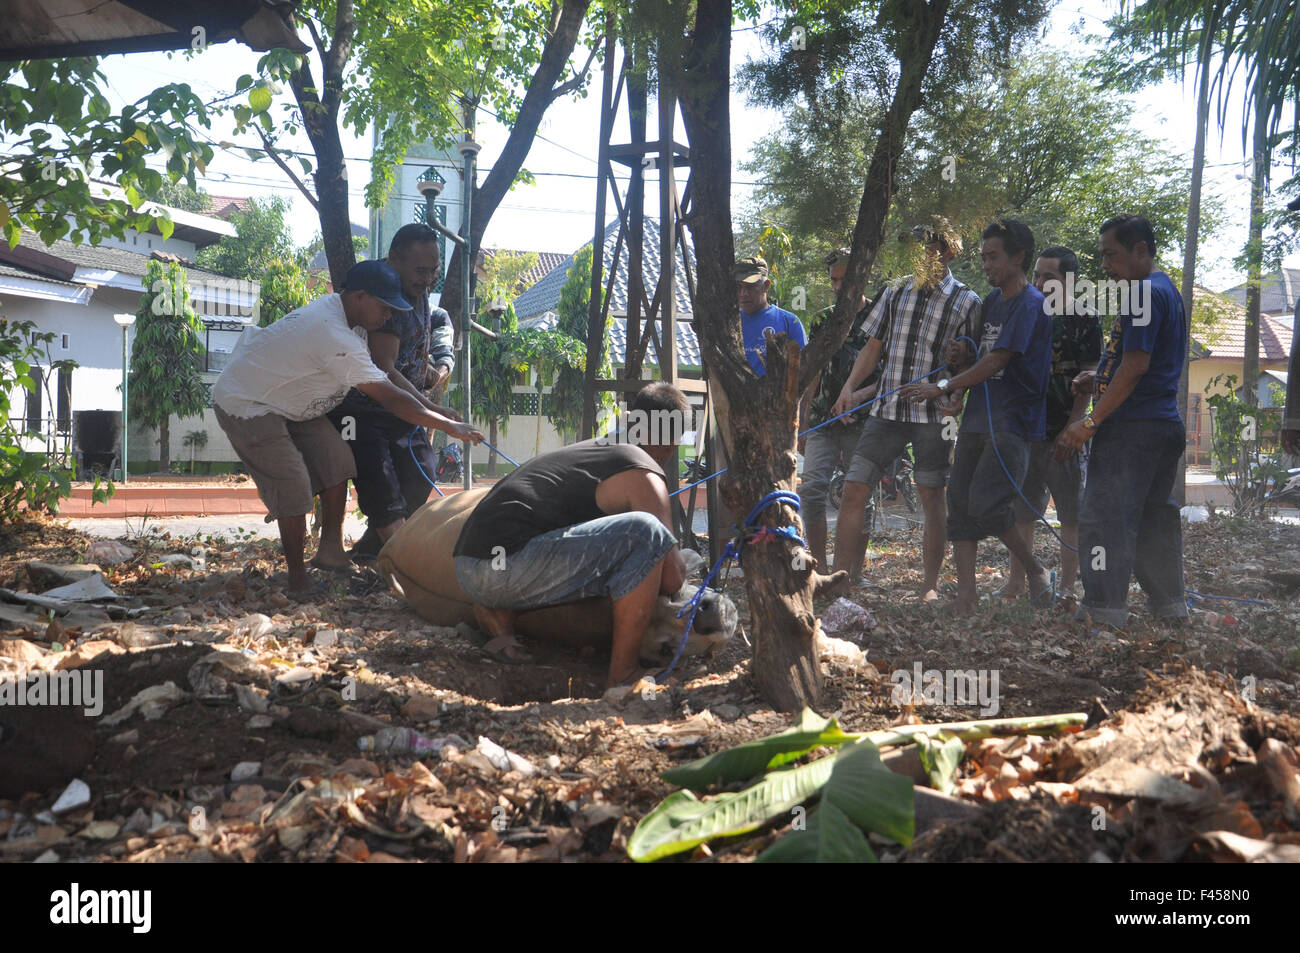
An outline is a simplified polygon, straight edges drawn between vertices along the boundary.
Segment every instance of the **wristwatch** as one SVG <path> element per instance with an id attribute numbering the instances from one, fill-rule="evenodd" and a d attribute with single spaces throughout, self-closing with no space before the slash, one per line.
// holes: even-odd
<path id="1" fill-rule="evenodd" d="M 1088 413 L 1081 421 L 1085 429 L 1091 431 L 1095 431 L 1098 426 L 1091 413 Z"/>
<path id="2" fill-rule="evenodd" d="M 938 381 L 937 385 L 941 391 L 946 396 L 950 396 L 949 388 L 950 380 L 945 378 Z"/>

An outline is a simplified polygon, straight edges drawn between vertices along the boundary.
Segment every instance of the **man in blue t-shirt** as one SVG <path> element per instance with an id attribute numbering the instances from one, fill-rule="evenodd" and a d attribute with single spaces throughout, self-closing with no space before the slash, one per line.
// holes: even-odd
<path id="1" fill-rule="evenodd" d="M 1188 326 L 1179 292 L 1155 265 L 1156 243 L 1150 223 L 1140 215 L 1122 214 L 1108 220 L 1100 227 L 1102 264 L 1110 279 L 1123 283 L 1119 289 L 1120 309 L 1096 372 L 1079 374 L 1074 386 L 1095 393 L 1092 412 L 1063 431 L 1057 442 L 1059 455 L 1076 452 L 1092 440 L 1080 520 L 1079 545 L 1084 597 L 1075 619 L 1125 627 L 1130 575 L 1136 575 L 1155 618 L 1186 618 L 1180 514 L 1172 495 L 1179 460 L 1185 452 L 1185 432 L 1178 406 L 1179 381 L 1188 348 Z"/>
<path id="2" fill-rule="evenodd" d="M 786 334 L 802 348 L 806 346 L 806 335 L 799 318 L 791 313 L 768 303 L 767 296 L 771 283 L 768 277 L 768 265 L 762 257 L 750 257 L 737 261 L 735 268 L 743 340 L 747 358 L 757 375 L 764 376 L 766 351 L 765 331 L 770 330 L 777 334 Z"/>
<path id="3" fill-rule="evenodd" d="M 1046 311 L 1044 295 L 1026 280 L 1034 255 L 1033 232 L 1021 222 L 1006 219 L 989 225 L 983 232 L 982 258 L 984 271 L 994 289 L 985 299 L 971 335 L 977 352 L 961 363 L 976 362 L 950 380 L 909 385 L 901 394 L 917 401 L 938 399 L 950 426 L 960 409 L 960 392 L 970 389 L 957 441 L 947 495 L 947 529 L 958 577 L 958 596 L 953 609 L 964 615 L 978 608 L 975 573 L 978 540 L 996 535 L 1025 567 L 1034 603 L 1052 600 L 1049 575 L 1015 528 L 1014 502 L 1028 469 L 1031 443 L 1044 438 L 1046 390 L 1050 373 L 1052 322 Z"/>

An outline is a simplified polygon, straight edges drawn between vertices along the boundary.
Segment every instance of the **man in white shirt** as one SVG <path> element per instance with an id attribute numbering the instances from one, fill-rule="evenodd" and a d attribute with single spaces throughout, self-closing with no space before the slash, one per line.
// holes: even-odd
<path id="1" fill-rule="evenodd" d="M 246 329 L 212 393 L 217 420 L 255 482 L 270 517 L 277 519 L 288 570 L 288 588 L 291 595 L 311 589 L 303 560 L 307 513 L 313 510 L 313 496 L 320 495 L 322 507 L 321 541 L 311 565 L 326 570 L 345 568 L 350 564 L 341 542 L 347 483 L 356 473 L 353 455 L 341 434 L 324 415 L 340 403 L 353 386 L 410 424 L 442 430 L 457 440 L 482 441 L 483 435 L 475 428 L 437 414 L 391 382 L 388 375 L 372 362 L 363 334 L 387 323 L 392 309 L 409 310 L 397 272 L 385 262 L 370 259 L 354 265 L 347 274 L 342 293 L 322 297 L 264 329 Z"/>

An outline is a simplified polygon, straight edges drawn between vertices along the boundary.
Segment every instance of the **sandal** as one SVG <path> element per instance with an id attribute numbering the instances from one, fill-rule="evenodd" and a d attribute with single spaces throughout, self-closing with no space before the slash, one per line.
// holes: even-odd
<path id="1" fill-rule="evenodd" d="M 526 652 L 518 641 L 512 636 L 501 636 L 488 640 L 478 649 L 483 655 L 502 664 L 511 665 L 521 665 L 534 664 L 535 660 L 532 655 Z M 508 650 L 513 647 L 524 652 L 522 656 L 513 656 L 508 654 Z"/>

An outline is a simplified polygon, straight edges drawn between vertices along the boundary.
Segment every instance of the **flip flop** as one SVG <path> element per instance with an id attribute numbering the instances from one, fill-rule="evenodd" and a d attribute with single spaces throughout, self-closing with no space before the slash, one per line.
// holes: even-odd
<path id="1" fill-rule="evenodd" d="M 483 655 L 502 664 L 511 665 L 526 665 L 535 663 L 533 656 L 525 651 L 524 657 L 517 657 L 509 655 L 506 650 L 512 647 L 523 649 L 518 640 L 508 636 L 503 636 L 491 639 L 478 648 Z M 489 647 L 496 643 L 502 643 L 494 649 Z"/>

